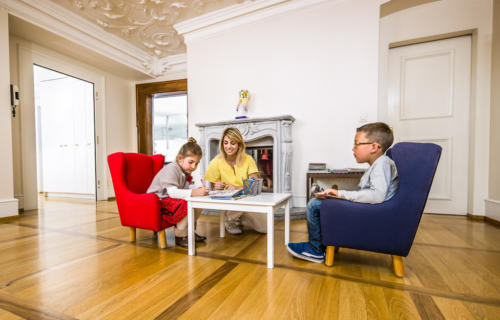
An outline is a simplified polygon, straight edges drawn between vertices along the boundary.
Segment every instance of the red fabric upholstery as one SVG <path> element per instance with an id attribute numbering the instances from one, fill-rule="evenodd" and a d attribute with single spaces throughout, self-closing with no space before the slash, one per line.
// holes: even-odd
<path id="1" fill-rule="evenodd" d="M 150 230 L 157 232 L 166 228 L 171 227 L 161 216 L 161 206 L 159 198 L 156 194 L 149 194 L 145 193 L 150 185 L 157 172 L 163 167 L 164 161 L 164 155 L 156 155 L 150 156 L 134 153 L 125 153 L 119 152 L 108 155 L 108 163 L 112 179 L 119 213 L 122 225 L 125 226 Z"/>

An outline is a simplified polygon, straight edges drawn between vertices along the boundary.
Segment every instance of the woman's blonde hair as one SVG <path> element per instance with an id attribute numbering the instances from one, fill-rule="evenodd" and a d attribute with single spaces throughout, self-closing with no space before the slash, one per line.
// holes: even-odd
<path id="1" fill-rule="evenodd" d="M 243 137 L 238 129 L 233 127 L 227 127 L 223 132 L 219 144 L 220 152 L 219 156 L 224 157 L 222 158 L 227 159 L 227 155 L 224 149 L 224 138 L 227 137 L 233 142 L 238 143 L 238 149 L 236 157 L 236 164 L 240 164 L 244 162 L 244 159 L 246 147 Z"/>
<path id="2" fill-rule="evenodd" d="M 202 156 L 202 151 L 201 147 L 197 144 L 197 141 L 192 137 L 188 137 L 188 142 L 183 145 L 179 150 L 177 157 L 180 156 L 184 157 L 191 156 L 197 156 L 201 158 Z"/>

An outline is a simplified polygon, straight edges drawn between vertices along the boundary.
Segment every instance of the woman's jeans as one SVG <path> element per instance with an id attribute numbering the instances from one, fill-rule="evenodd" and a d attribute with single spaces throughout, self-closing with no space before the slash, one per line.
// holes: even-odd
<path id="1" fill-rule="evenodd" d="M 312 198 L 307 205 L 307 224 L 309 236 L 309 242 L 315 251 L 320 254 L 325 252 L 325 247 L 322 243 L 321 238 L 320 210 L 322 200 L 316 198 Z"/>

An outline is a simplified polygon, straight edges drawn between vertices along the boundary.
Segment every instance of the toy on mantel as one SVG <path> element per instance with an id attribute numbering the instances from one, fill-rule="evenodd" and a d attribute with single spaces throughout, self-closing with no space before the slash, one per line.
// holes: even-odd
<path id="1" fill-rule="evenodd" d="M 249 95 L 248 90 L 243 89 L 239 91 L 239 97 L 238 104 L 236 108 L 236 115 L 235 119 L 240 119 L 247 118 L 248 108 Z"/>

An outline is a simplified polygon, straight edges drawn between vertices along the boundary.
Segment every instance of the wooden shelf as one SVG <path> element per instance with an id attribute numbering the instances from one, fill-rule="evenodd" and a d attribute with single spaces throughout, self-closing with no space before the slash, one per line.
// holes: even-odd
<path id="1" fill-rule="evenodd" d="M 340 173 L 324 172 L 320 172 L 308 171 L 306 174 L 306 203 L 308 203 L 310 198 L 310 190 L 311 186 L 314 181 L 315 178 L 318 179 L 324 178 L 331 179 L 357 178 L 360 179 L 364 173 L 365 172 L 356 172 Z"/>

